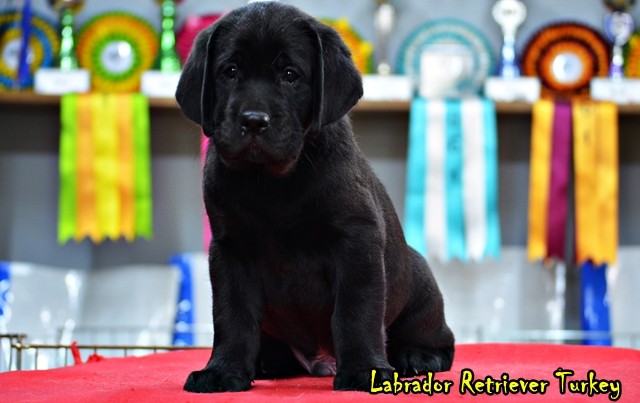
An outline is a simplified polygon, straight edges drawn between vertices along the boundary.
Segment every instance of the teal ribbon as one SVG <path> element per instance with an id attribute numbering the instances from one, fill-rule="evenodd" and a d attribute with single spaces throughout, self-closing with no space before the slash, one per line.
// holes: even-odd
<path id="1" fill-rule="evenodd" d="M 425 181 L 427 170 L 425 157 L 426 153 L 426 136 L 425 131 L 427 122 L 426 109 L 428 103 L 427 99 L 417 98 L 412 101 L 410 113 L 409 138 L 407 161 L 407 171 L 404 222 L 405 237 L 408 245 L 426 257 L 427 249 L 424 224 L 425 190 Z"/>
<path id="2" fill-rule="evenodd" d="M 446 141 L 445 174 L 447 241 L 448 259 L 458 258 L 463 261 L 467 260 L 464 219 L 463 176 L 462 172 L 463 162 L 463 140 L 461 110 L 461 100 L 448 100 L 446 104 L 446 125 L 445 129 Z"/>
<path id="3" fill-rule="evenodd" d="M 404 219 L 404 228 L 407 244 L 426 257 L 428 250 L 425 226 L 425 206 L 430 202 L 426 198 L 426 181 L 428 170 L 426 158 L 427 152 L 427 139 L 428 109 L 429 103 L 428 99 L 417 98 L 412 101 L 410 113 L 409 142 L 407 157 L 407 172 Z M 447 234 L 447 259 L 469 260 L 466 242 L 463 168 L 464 164 L 464 145 L 461 100 L 450 100 L 446 102 L 445 127 L 446 149 L 444 173 L 445 177 L 446 218 Z M 483 119 L 485 138 L 486 177 L 478 180 L 484 180 L 486 188 L 487 240 L 484 256 L 499 258 L 501 250 L 501 234 L 499 214 L 498 181 L 498 148 L 495 104 L 489 100 L 483 100 Z"/>
<path id="4" fill-rule="evenodd" d="M 487 210 L 487 235 L 486 256 L 495 258 L 499 258 L 501 250 L 501 234 L 499 214 L 499 203 L 498 199 L 499 191 L 498 178 L 498 153 L 497 130 L 495 104 L 491 100 L 483 99 L 485 134 L 485 149 L 486 155 L 485 159 Z"/>

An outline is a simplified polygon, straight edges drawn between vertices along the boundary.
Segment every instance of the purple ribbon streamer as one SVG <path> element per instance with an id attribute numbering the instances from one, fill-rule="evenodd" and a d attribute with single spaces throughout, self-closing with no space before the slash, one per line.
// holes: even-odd
<path id="1" fill-rule="evenodd" d="M 551 166 L 551 176 L 548 207 L 547 230 L 547 256 L 565 260 L 565 242 L 568 202 L 568 192 L 571 164 L 570 158 L 571 154 L 572 114 L 571 104 L 564 102 L 556 102 L 555 107 L 553 126 Z"/>

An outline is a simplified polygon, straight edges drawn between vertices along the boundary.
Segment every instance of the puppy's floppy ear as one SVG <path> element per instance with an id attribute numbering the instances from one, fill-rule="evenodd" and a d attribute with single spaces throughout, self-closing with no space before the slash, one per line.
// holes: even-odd
<path id="1" fill-rule="evenodd" d="M 186 117 L 202 126 L 204 135 L 211 136 L 213 131 L 213 109 L 215 102 L 214 79 L 212 69 L 217 33 L 217 24 L 213 24 L 198 34 L 188 59 L 183 69 L 176 91 L 176 100 Z"/>
<path id="2" fill-rule="evenodd" d="M 350 52 L 336 31 L 324 24 L 317 22 L 313 26 L 315 33 L 314 39 L 316 58 L 316 68 L 313 79 L 314 92 L 313 111 L 313 118 L 311 128 L 312 132 L 318 132 L 323 126 L 335 122 L 347 113 L 357 102 L 362 97 L 363 91 L 361 77 L 352 60 Z"/>

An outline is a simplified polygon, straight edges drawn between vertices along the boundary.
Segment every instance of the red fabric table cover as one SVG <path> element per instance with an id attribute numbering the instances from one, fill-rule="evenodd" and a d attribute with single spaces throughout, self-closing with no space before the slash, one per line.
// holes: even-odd
<path id="1" fill-rule="evenodd" d="M 434 375 L 441 383 L 448 379 L 452 384 L 449 394 L 371 394 L 360 392 L 333 392 L 331 378 L 301 377 L 275 381 L 256 381 L 249 392 L 214 394 L 194 394 L 183 391 L 182 386 L 189 372 L 204 365 L 210 353 L 204 350 L 167 352 L 141 357 L 109 358 L 99 362 L 43 371 L 17 371 L 0 373 L 0 402 L 223 402 L 234 401 L 282 403 L 286 401 L 315 402 L 409 401 L 413 402 L 466 400 L 479 403 L 512 401 L 605 402 L 616 400 L 622 402 L 640 402 L 640 350 L 603 347 L 532 344 L 464 344 L 458 346 L 452 371 Z M 479 381 L 487 389 L 487 375 L 499 383 L 508 379 L 515 389 L 533 380 L 546 381 L 548 385 L 543 395 L 531 393 L 530 385 L 526 394 L 522 392 L 489 394 L 484 392 L 473 395 L 470 390 L 478 385 L 472 382 Z M 596 371 L 585 395 L 568 390 L 570 381 L 589 386 L 589 371 Z M 553 374 L 560 368 L 573 371 L 574 375 L 565 377 L 566 391 L 561 395 L 560 379 Z M 605 386 L 607 392 L 588 395 L 589 391 L 602 392 Z M 611 391 L 616 385 L 620 388 L 618 393 Z M 423 382 L 425 377 L 421 376 L 414 379 Z M 470 381 L 472 370 L 474 381 Z"/>

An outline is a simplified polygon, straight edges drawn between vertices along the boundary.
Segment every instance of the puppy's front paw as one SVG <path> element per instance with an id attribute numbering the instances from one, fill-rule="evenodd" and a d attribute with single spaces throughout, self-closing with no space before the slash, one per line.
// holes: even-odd
<path id="1" fill-rule="evenodd" d="M 385 381 L 393 381 L 393 368 L 373 368 L 375 369 L 364 371 L 339 371 L 334 378 L 334 390 L 355 391 L 353 390 L 360 391 L 370 392 L 373 387 L 378 387 Z M 372 383 L 373 370 L 375 370 L 375 376 Z"/>
<path id="2" fill-rule="evenodd" d="M 231 391 L 232 392 L 249 390 L 251 382 L 248 378 L 244 378 L 237 375 L 230 375 L 222 373 L 214 369 L 206 369 L 199 371 L 195 371 L 190 374 L 184 386 L 184 390 L 197 393 L 207 393 Z"/>
<path id="3" fill-rule="evenodd" d="M 413 376 L 426 374 L 428 372 L 435 372 L 446 371 L 450 369 L 452 364 L 453 353 L 452 349 L 413 348 L 407 348 L 402 350 L 397 354 L 392 356 L 390 361 L 397 369 L 401 376 Z"/>

